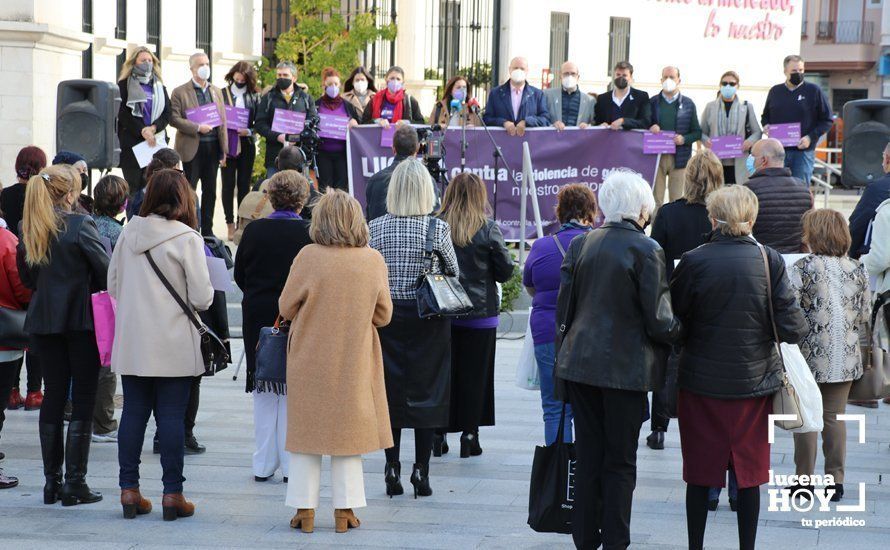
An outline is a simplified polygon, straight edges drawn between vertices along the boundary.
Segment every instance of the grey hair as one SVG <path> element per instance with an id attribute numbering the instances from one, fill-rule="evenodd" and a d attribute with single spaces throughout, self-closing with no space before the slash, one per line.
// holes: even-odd
<path id="1" fill-rule="evenodd" d="M 675 66 L 672 66 L 668 65 L 670 66 L 665 66 L 662 70 L 662 76 L 666 70 L 672 69 L 676 71 L 677 73 L 677 79 L 681 78 L 680 73 L 681 75 L 679 67 Z"/>
<path id="2" fill-rule="evenodd" d="M 618 222 L 625 219 L 629 219 L 634 221 L 652 214 L 656 206 L 651 187 L 640 175 L 627 168 L 621 168 L 611 172 L 599 190 L 598 199 L 600 209 L 606 222 Z"/>
<path id="3" fill-rule="evenodd" d="M 790 63 L 795 62 L 804 62 L 804 59 L 799 55 L 793 54 L 785 57 L 783 61 L 783 68 L 786 68 Z"/>
<path id="4" fill-rule="evenodd" d="M 209 62 L 209 57 L 205 52 L 201 51 L 199 52 L 193 53 L 189 58 L 189 66 L 190 68 L 194 66 L 196 60 L 200 57 L 207 57 Z"/>
<path id="5" fill-rule="evenodd" d="M 297 72 L 296 66 L 293 62 L 289 61 L 281 61 L 276 65 L 276 69 L 282 69 L 286 68 L 290 71 L 292 75 L 296 76 Z"/>
<path id="6" fill-rule="evenodd" d="M 83 169 L 87 170 L 90 168 L 85 160 L 79 160 L 71 166 L 77 169 L 82 167 Z"/>
<path id="7" fill-rule="evenodd" d="M 416 158 L 408 158 L 398 164 L 392 174 L 388 190 L 386 204 L 388 213 L 394 216 L 422 216 L 430 214 L 433 210 L 435 205 L 435 195 L 432 179 L 426 167 Z"/>
<path id="8" fill-rule="evenodd" d="M 784 146 L 777 139 L 771 138 L 765 138 L 760 140 L 759 152 L 761 157 L 767 158 L 770 164 L 780 165 L 784 165 L 785 155 L 786 155 Z"/>

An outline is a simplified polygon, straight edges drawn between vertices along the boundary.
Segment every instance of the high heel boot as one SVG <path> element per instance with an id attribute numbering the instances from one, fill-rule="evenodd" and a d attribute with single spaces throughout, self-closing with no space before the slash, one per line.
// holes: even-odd
<path id="1" fill-rule="evenodd" d="M 432 454 L 436 457 L 440 457 L 445 454 L 449 453 L 449 448 L 447 440 L 447 434 L 438 434 L 438 433 L 434 435 L 433 444 Z"/>
<path id="2" fill-rule="evenodd" d="M 142 515 L 150 513 L 152 509 L 152 505 L 149 500 L 142 496 L 138 486 L 137 487 L 121 489 L 121 502 L 124 518 L 129 519 L 135 518 L 137 514 Z"/>
<path id="3" fill-rule="evenodd" d="M 461 435 L 460 442 L 461 446 L 460 455 L 461 458 L 467 458 L 470 456 L 478 456 L 482 454 L 482 449 L 479 440 L 477 432 L 466 432 Z"/>
<path id="4" fill-rule="evenodd" d="M 90 446 L 92 435 L 92 421 L 72 420 L 69 424 L 67 433 L 65 453 L 65 464 L 66 468 L 65 481 L 59 493 L 63 506 L 72 506 L 77 504 L 98 502 L 102 500 L 102 495 L 98 492 L 91 491 L 85 480 Z"/>
<path id="5" fill-rule="evenodd" d="M 410 481 L 414 488 L 414 498 L 416 499 L 418 495 L 421 496 L 432 496 L 432 490 L 429 481 L 429 464 L 419 464 L 415 463 L 413 469 Z"/>
<path id="6" fill-rule="evenodd" d="M 186 499 L 181 492 L 179 493 L 165 493 L 162 498 L 163 521 L 172 521 L 182 517 L 190 517 L 194 515 L 195 509 L 195 505 Z"/>
<path id="7" fill-rule="evenodd" d="M 39 423 L 39 431 L 45 479 L 44 504 L 53 504 L 59 500 L 59 494 L 62 484 L 62 472 L 63 450 L 62 436 L 63 424 Z"/>
<path id="8" fill-rule="evenodd" d="M 386 494 L 391 498 L 395 495 L 402 495 L 404 490 L 400 480 L 400 462 L 386 462 L 385 473 Z"/>

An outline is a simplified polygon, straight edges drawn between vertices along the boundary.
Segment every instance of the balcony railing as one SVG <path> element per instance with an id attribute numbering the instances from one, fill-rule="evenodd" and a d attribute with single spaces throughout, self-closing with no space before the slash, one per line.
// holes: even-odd
<path id="1" fill-rule="evenodd" d="M 874 23 L 870 21 L 819 21 L 817 24 L 817 32 L 816 36 L 817 42 L 841 44 L 874 44 Z"/>

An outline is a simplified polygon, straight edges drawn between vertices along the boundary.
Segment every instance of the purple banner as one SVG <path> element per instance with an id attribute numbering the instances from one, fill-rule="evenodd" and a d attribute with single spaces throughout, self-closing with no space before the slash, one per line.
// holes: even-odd
<path id="1" fill-rule="evenodd" d="M 284 109 L 276 108 L 273 117 L 273 122 L 271 128 L 272 131 L 284 134 L 299 134 L 303 129 L 305 123 L 306 113 L 291 111 Z"/>
<path id="2" fill-rule="evenodd" d="M 505 156 L 495 166 L 492 143 L 483 128 L 468 128 L 466 132 L 467 141 L 466 164 L 468 170 L 480 176 L 486 184 L 496 217 L 506 239 L 518 241 L 523 224 L 528 237 L 535 237 L 534 215 L 531 200 L 527 206 L 527 219 L 524 224 L 519 220 L 523 158 L 523 143 L 528 141 L 543 226 L 546 233 L 552 233 L 560 228 L 555 216 L 556 196 L 562 186 L 569 183 L 583 183 L 596 192 L 606 176 L 615 169 L 628 168 L 640 174 L 650 185 L 654 180 L 658 155 L 643 155 L 643 133 L 635 131 L 617 131 L 601 128 L 569 128 L 559 133 L 553 128 L 527 130 L 524 137 L 509 137 L 503 128 L 491 128 L 491 133 Z M 353 127 L 348 133 L 347 145 L 351 192 L 362 204 L 366 204 L 365 189 L 368 178 L 392 162 L 392 149 L 381 145 L 381 127 L 373 125 Z M 445 164 L 449 180 L 460 173 L 461 129 L 446 129 L 445 149 Z"/>
<path id="3" fill-rule="evenodd" d="M 187 119 L 199 125 L 207 125 L 213 128 L 220 126 L 222 122 L 216 103 L 209 103 L 201 106 L 186 110 L 185 114 Z"/>
<path id="4" fill-rule="evenodd" d="M 788 123 L 784 124 L 770 124 L 768 130 L 768 135 L 770 138 L 777 139 L 784 147 L 797 147 L 798 144 L 801 138 L 801 127 L 800 123 Z"/>
<path id="5" fill-rule="evenodd" d="M 676 150 L 676 145 L 674 141 L 675 132 L 667 131 L 663 131 L 658 133 L 648 132 L 644 132 L 643 141 L 643 153 L 648 155 L 667 154 L 675 154 Z"/>
<path id="6" fill-rule="evenodd" d="M 719 136 L 711 138 L 711 151 L 720 159 L 728 159 L 737 158 L 743 156 L 742 148 L 743 140 L 742 136 L 728 135 L 726 136 Z"/>
<path id="7" fill-rule="evenodd" d="M 322 113 L 318 115 L 320 120 L 318 133 L 320 138 L 325 138 L 339 140 L 345 140 L 348 129 L 350 118 L 346 116 L 327 114 Z"/>
<path id="8" fill-rule="evenodd" d="M 225 105 L 225 109 L 227 128 L 236 130 L 247 129 L 249 125 L 249 109 L 229 105 Z"/>

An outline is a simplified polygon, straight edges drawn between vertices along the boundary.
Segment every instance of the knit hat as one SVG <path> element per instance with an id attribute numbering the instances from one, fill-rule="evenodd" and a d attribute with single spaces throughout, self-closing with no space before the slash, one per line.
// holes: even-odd
<path id="1" fill-rule="evenodd" d="M 79 154 L 74 152 L 66 151 L 59 151 L 53 159 L 52 161 L 52 165 L 64 164 L 69 165 L 73 165 L 80 161 L 86 162 L 85 158 Z"/>

